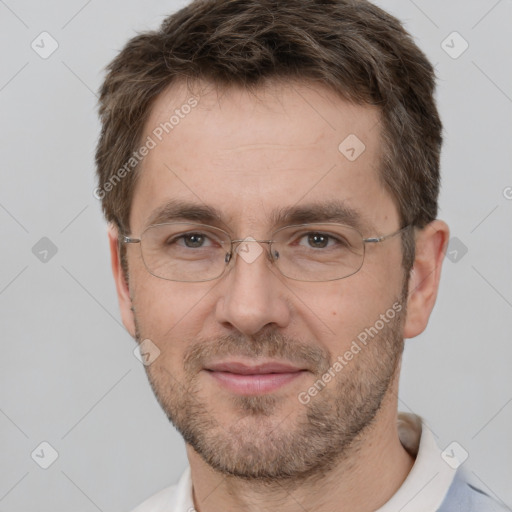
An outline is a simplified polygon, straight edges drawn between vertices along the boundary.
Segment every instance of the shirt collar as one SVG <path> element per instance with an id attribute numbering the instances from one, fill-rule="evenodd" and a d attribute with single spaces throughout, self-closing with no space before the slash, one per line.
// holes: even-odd
<path id="1" fill-rule="evenodd" d="M 417 458 L 409 474 L 399 489 L 385 505 L 380 508 L 375 512 L 436 512 L 441 505 L 453 481 L 456 470 L 446 463 L 442 456 L 434 438 L 433 434 L 420 417 L 409 413 L 398 413 L 398 431 L 400 440 L 405 449 Z"/>

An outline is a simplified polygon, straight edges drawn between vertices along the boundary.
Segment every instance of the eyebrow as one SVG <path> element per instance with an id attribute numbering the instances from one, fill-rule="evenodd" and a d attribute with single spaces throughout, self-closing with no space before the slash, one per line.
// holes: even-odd
<path id="1" fill-rule="evenodd" d="M 344 202 L 340 200 L 336 200 L 323 203 L 314 203 L 296 206 L 280 208 L 274 211 L 271 215 L 271 219 L 274 226 L 280 226 L 295 224 L 332 222 L 344 224 L 359 229 L 368 229 L 370 226 L 360 211 L 355 208 L 349 206 Z"/>
<path id="2" fill-rule="evenodd" d="M 361 230 L 371 229 L 371 225 L 365 219 L 361 212 L 355 208 L 349 206 L 340 200 L 336 200 L 323 203 L 312 203 L 299 206 L 281 207 L 272 211 L 270 215 L 270 223 L 274 229 L 288 225 L 311 223 L 335 222 L 348 225 Z M 220 211 L 211 206 L 180 200 L 171 200 L 153 211 L 149 216 L 145 226 L 178 221 L 188 221 L 212 225 L 221 225 L 226 229 L 227 225 Z"/>
<path id="3" fill-rule="evenodd" d="M 146 226 L 181 220 L 186 221 L 190 221 L 207 224 L 223 224 L 221 214 L 215 208 L 200 204 L 178 200 L 171 200 L 159 207 L 152 212 L 148 218 Z"/>

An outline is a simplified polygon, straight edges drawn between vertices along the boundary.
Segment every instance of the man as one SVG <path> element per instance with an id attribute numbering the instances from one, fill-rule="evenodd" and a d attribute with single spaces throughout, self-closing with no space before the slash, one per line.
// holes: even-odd
<path id="1" fill-rule="evenodd" d="M 404 341 L 423 332 L 435 302 L 449 230 L 445 223 L 436 219 L 442 127 L 433 97 L 435 85 L 433 68 L 397 20 L 366 1 L 332 0 L 198 0 L 165 20 L 160 30 L 134 37 L 111 64 L 101 92 L 100 111 L 103 127 L 97 150 L 98 192 L 108 222 L 113 271 L 124 325 L 140 345 L 149 381 L 165 413 L 185 439 L 190 466 L 176 487 L 167 488 L 138 507 L 136 512 L 237 511 L 485 511 L 503 510 L 444 459 L 420 417 L 397 412 L 398 381 Z"/>

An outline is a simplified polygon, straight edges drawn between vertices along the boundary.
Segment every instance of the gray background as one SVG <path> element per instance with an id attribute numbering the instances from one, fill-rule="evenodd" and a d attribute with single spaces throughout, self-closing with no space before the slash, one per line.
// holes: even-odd
<path id="1" fill-rule="evenodd" d="M 121 325 L 110 267 L 105 227 L 98 201 L 93 197 L 94 181 L 93 151 L 99 130 L 95 97 L 105 66 L 134 32 L 157 27 L 165 15 L 183 5 L 176 1 L 96 0 L 0 0 L 0 68 L 1 150 L 0 227 L 1 233 L 0 302 L 2 339 L 0 365 L 0 511 L 125 511 L 178 478 L 187 463 L 182 440 L 170 425 L 154 399 L 141 364 L 133 355 L 135 344 Z M 437 68 L 439 79 L 438 99 L 446 137 L 442 163 L 444 177 L 440 216 L 450 224 L 453 238 L 444 270 L 439 299 L 426 334 L 407 342 L 401 387 L 401 410 L 411 410 L 426 417 L 442 448 L 455 440 L 470 454 L 466 464 L 481 487 L 512 507 L 512 379 L 511 374 L 512 234 L 512 70 L 512 1 L 381 0 L 377 3 L 401 18 Z M 60 47 L 44 60 L 30 46 L 42 31 L 48 31 Z M 48 448 L 32 453 L 45 440 L 58 452 L 58 458 L 46 471 L 36 464 L 50 461 Z M 463 42 L 453 36 L 441 44 L 455 30 L 470 44 L 458 59 Z"/>

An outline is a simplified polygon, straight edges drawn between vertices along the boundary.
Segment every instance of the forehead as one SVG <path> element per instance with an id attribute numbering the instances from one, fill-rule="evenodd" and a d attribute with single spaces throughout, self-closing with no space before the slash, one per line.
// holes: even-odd
<path id="1" fill-rule="evenodd" d="M 183 84 L 172 85 L 158 97 L 147 120 L 142 140 L 152 146 L 141 163 L 140 174 L 134 193 L 130 219 L 133 232 L 147 225 L 155 211 L 170 201 L 183 201 L 213 208 L 223 216 L 226 223 L 264 223 L 275 217 L 276 208 L 290 208 L 295 205 L 321 203 L 337 201 L 361 214 L 369 224 L 376 224 L 378 215 L 396 213 L 389 194 L 383 189 L 378 173 L 381 150 L 379 112 L 375 107 L 351 104 L 325 88 L 291 82 L 268 85 L 251 92 L 239 88 L 219 89 L 206 86 L 189 89 Z"/>

